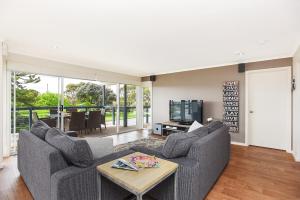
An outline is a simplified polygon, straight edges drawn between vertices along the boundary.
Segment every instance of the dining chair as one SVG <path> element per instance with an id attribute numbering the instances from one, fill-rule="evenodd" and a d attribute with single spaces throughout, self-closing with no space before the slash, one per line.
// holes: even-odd
<path id="1" fill-rule="evenodd" d="M 69 131 L 80 131 L 81 134 L 84 129 L 86 133 L 85 120 L 85 112 L 73 112 L 72 111 L 70 120 L 69 125 Z"/>
<path id="2" fill-rule="evenodd" d="M 88 130 L 88 131 L 94 129 L 100 128 L 100 133 L 101 131 L 101 111 L 90 111 L 88 117 L 86 126 Z"/>

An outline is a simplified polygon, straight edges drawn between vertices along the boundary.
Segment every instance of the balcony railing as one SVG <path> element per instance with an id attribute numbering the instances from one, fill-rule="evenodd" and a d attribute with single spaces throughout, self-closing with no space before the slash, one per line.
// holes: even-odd
<path id="1" fill-rule="evenodd" d="M 38 112 L 40 118 L 50 117 L 50 111 L 51 109 L 55 110 L 56 109 L 57 111 L 58 107 L 56 106 L 42 106 L 40 107 L 17 107 L 16 110 L 16 119 L 15 125 L 16 123 L 15 131 L 14 128 L 14 123 L 10 123 L 12 124 L 12 133 L 14 132 L 18 132 L 22 129 L 29 130 L 32 124 L 33 120 L 32 115 L 33 117 L 33 112 Z M 69 109 L 77 109 L 78 111 L 82 111 L 87 112 L 91 110 L 94 110 L 105 109 L 106 117 L 106 122 L 110 122 L 113 124 L 111 125 L 116 125 L 116 117 L 117 107 L 113 106 L 65 106 L 64 108 L 64 112 Z M 120 120 L 123 120 L 123 126 L 127 128 L 127 125 L 128 119 L 132 119 L 136 118 L 136 107 L 128 106 L 127 107 L 121 106 L 120 109 Z M 147 125 L 149 122 L 150 112 L 149 114 L 150 107 L 144 107 L 144 120 Z M 13 117 L 14 115 L 12 114 L 12 122 L 14 122 L 14 118 Z M 12 113 L 13 113 L 14 110 L 12 108 Z"/>

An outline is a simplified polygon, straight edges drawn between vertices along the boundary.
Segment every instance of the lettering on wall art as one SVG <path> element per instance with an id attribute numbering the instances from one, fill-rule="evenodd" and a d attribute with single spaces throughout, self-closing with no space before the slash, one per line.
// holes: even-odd
<path id="1" fill-rule="evenodd" d="M 223 120 L 225 125 L 229 126 L 229 132 L 232 133 L 238 133 L 239 131 L 239 81 L 225 81 L 223 85 L 223 97 L 224 111 Z"/>

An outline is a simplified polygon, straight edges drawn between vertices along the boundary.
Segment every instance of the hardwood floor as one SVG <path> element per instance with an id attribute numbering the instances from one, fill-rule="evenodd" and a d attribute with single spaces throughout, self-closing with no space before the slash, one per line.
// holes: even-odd
<path id="1" fill-rule="evenodd" d="M 238 199 L 253 200 L 293 200 L 300 199 L 300 163 L 294 162 L 292 155 L 282 151 L 251 146 L 247 147 L 232 145 L 231 155 L 231 159 L 229 164 L 217 182 L 212 191 L 208 194 L 207 199 L 210 200 L 234 200 Z"/>
<path id="2" fill-rule="evenodd" d="M 291 154 L 281 151 L 256 147 L 247 147 L 232 145 L 231 155 L 231 159 L 229 164 L 224 171 L 222 175 L 206 198 L 208 200 L 276 200 L 293 200 L 300 199 L 300 163 L 295 163 L 291 155 Z M 32 197 L 23 181 L 19 176 L 19 173 L 17 167 L 16 157 L 5 158 L 4 164 L 5 168 L 0 173 L 0 200 L 32 200 Z M 135 135 L 139 138 L 145 137 L 148 135 L 142 133 L 138 134 L 138 132 L 131 135 L 130 140 L 134 139 Z M 113 142 L 116 144 L 123 143 L 126 139 L 122 137 Z"/>

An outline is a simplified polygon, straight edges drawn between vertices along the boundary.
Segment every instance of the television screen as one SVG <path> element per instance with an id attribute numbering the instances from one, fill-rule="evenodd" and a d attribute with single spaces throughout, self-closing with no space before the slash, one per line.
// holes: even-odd
<path id="1" fill-rule="evenodd" d="M 177 122 L 181 121 L 181 102 L 173 102 L 171 103 L 170 104 L 170 121 L 177 121 Z"/>
<path id="2" fill-rule="evenodd" d="M 202 123 L 203 101 L 201 100 L 188 100 L 174 101 L 170 100 L 169 105 L 169 120 L 172 121 L 181 123 L 190 124 L 195 120 L 196 120 L 200 123 Z"/>

